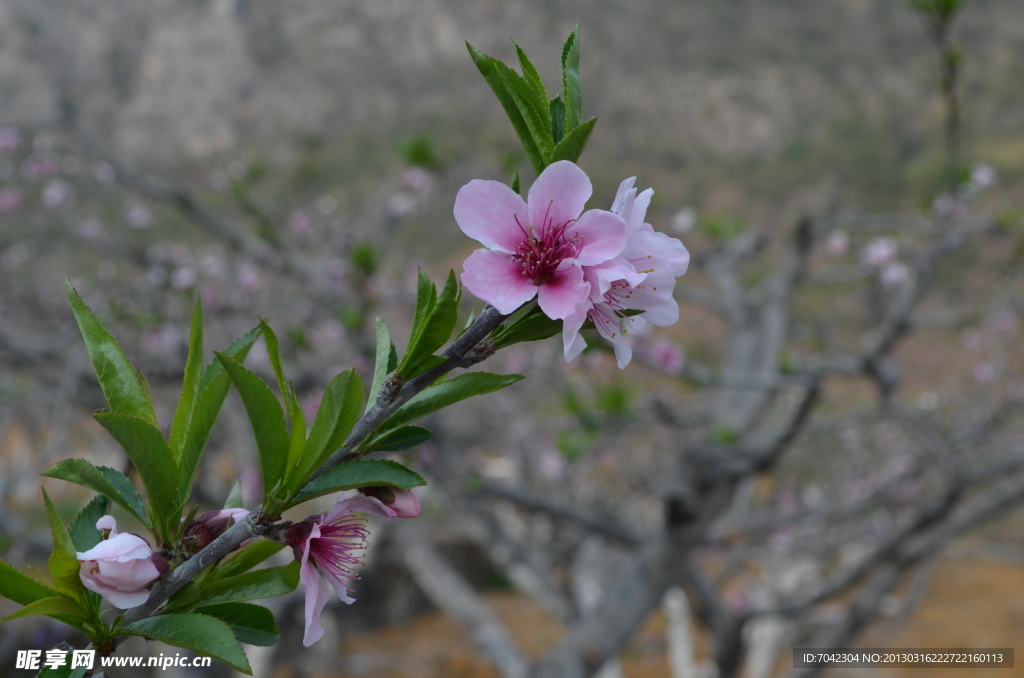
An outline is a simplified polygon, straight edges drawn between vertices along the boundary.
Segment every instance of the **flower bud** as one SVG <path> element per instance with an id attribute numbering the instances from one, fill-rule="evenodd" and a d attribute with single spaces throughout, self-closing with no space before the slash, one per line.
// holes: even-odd
<path id="1" fill-rule="evenodd" d="M 393 517 L 414 518 L 420 515 L 421 507 L 417 496 L 411 491 L 389 486 L 377 486 L 373 487 L 361 487 L 358 491 L 365 496 L 377 499 L 396 515 Z"/>
<path id="2" fill-rule="evenodd" d="M 103 516 L 95 526 L 104 533 L 104 540 L 88 551 L 75 553 L 80 563 L 80 579 L 86 588 L 100 594 L 105 600 L 115 607 L 125 609 L 142 604 L 149 598 L 147 587 L 170 569 L 165 560 L 153 550 L 145 540 L 134 534 L 117 532 L 113 516 Z"/>
<path id="3" fill-rule="evenodd" d="M 182 538 L 182 545 L 185 550 L 195 553 L 203 549 L 212 542 L 234 524 L 248 515 L 249 511 L 242 509 L 223 509 L 207 511 L 196 516 L 186 529 Z"/>

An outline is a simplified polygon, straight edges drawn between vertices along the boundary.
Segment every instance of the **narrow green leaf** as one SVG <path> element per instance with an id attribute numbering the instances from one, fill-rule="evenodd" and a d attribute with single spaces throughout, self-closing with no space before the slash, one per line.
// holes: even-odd
<path id="1" fill-rule="evenodd" d="M 155 524 L 161 528 L 161 533 L 166 536 L 171 534 L 169 518 L 178 508 L 178 493 L 174 479 L 178 478 L 178 468 L 171 452 L 159 429 L 146 421 L 129 415 L 107 412 L 96 412 L 94 417 L 121 445 L 137 469 L 146 489 Z"/>
<path id="2" fill-rule="evenodd" d="M 376 321 L 376 355 L 374 375 L 365 409 L 369 410 L 375 402 L 378 393 L 388 374 L 395 370 L 397 366 L 397 354 L 388 329 L 385 323 L 378 317 Z"/>
<path id="3" fill-rule="evenodd" d="M 574 128 L 558 143 L 553 152 L 551 158 L 551 162 L 555 162 L 559 160 L 567 160 L 576 163 L 585 148 L 591 134 L 598 118 L 594 117 L 579 125 Z"/>
<path id="4" fill-rule="evenodd" d="M 501 329 L 491 338 L 499 349 L 518 343 L 541 340 L 554 336 L 562 331 L 562 321 L 553 320 L 537 308 L 537 312 L 531 313 L 507 327 Z"/>
<path id="5" fill-rule="evenodd" d="M 538 99 L 542 102 L 548 101 L 548 96 L 542 80 L 538 72 L 525 53 L 513 40 L 516 49 L 523 75 L 524 80 L 530 85 L 536 94 Z"/>
<path id="6" fill-rule="evenodd" d="M 298 481 L 293 480 L 298 467 L 303 460 L 307 442 L 306 435 L 307 428 L 304 414 L 296 401 L 294 413 L 291 418 L 292 422 L 289 440 L 289 449 L 286 464 L 284 479 L 285 486 L 290 488 L 295 485 L 300 485 L 305 479 Z M 362 403 L 362 386 L 360 386 L 359 399 L 359 407 Z"/>
<path id="7" fill-rule="evenodd" d="M 171 645 L 189 649 L 199 654 L 213 657 L 246 674 L 251 675 L 251 669 L 243 652 L 229 626 L 222 621 L 202 614 L 192 613 L 188 614 L 167 614 L 146 618 L 119 629 L 119 633 L 140 636 L 164 642 Z"/>
<path id="8" fill-rule="evenodd" d="M 157 421 L 148 389 L 140 380 L 136 371 L 119 345 L 93 312 L 89 308 L 67 280 L 66 289 L 74 313 L 104 395 L 112 411 L 138 417 L 150 422 L 155 425 Z"/>
<path id="9" fill-rule="evenodd" d="M 549 104 L 547 98 L 540 98 L 538 94 L 524 78 L 503 63 L 498 62 L 495 67 L 496 71 L 505 84 L 506 90 L 519 109 L 524 123 L 532 138 L 546 167 L 549 161 L 554 144 L 551 134 L 551 130 Z"/>
<path id="10" fill-rule="evenodd" d="M 187 440 L 184 446 L 179 475 L 179 504 L 184 505 L 191 492 L 194 474 L 232 383 L 218 359 L 214 359 L 204 372 L 200 395 L 196 405 Z M 257 327 L 230 345 L 224 353 L 234 358 L 240 363 L 244 361 L 253 344 L 260 334 L 260 329 Z"/>
<path id="11" fill-rule="evenodd" d="M 244 573 L 266 560 L 284 548 L 284 544 L 266 539 L 261 539 L 243 548 L 235 555 L 222 563 L 217 569 L 215 574 L 217 579 L 223 579 Z"/>
<path id="12" fill-rule="evenodd" d="M 90 550 L 102 540 L 102 533 L 96 527 L 97 521 L 109 512 L 110 499 L 102 495 L 96 495 L 73 520 L 69 529 L 69 533 L 76 552 L 82 552 Z"/>
<path id="13" fill-rule="evenodd" d="M 564 136 L 565 126 L 565 106 L 560 96 L 551 100 L 549 105 L 552 129 L 552 136 L 553 140 L 556 145 L 560 143 Z"/>
<path id="14" fill-rule="evenodd" d="M 566 41 L 563 47 L 562 55 L 563 87 L 562 98 L 565 109 L 565 116 L 564 133 L 568 135 L 583 119 L 581 85 L 579 70 L 580 48 L 579 25 L 577 25 L 573 32 Z"/>
<path id="15" fill-rule="evenodd" d="M 287 566 L 267 568 L 219 579 L 202 587 L 202 598 L 200 606 L 223 602 L 234 602 L 271 597 L 288 593 L 294 590 L 298 583 L 299 573 L 299 561 L 294 561 Z"/>
<path id="16" fill-rule="evenodd" d="M 0 560 L 0 596 L 6 598 L 22 605 L 28 605 L 36 601 L 58 595 L 58 591 L 36 580 L 12 566 L 5 561 Z"/>
<path id="17" fill-rule="evenodd" d="M 333 467 L 302 489 L 290 505 L 293 506 L 321 495 L 369 486 L 392 486 L 407 490 L 426 484 L 422 477 L 399 463 L 388 460 L 363 460 L 345 462 Z"/>
<path id="18" fill-rule="evenodd" d="M 461 288 L 455 275 L 454 271 L 450 270 L 449 275 L 420 337 L 417 351 L 421 354 L 416 361 L 417 365 L 430 356 L 448 342 L 457 321 L 458 307 L 461 297 Z"/>
<path id="19" fill-rule="evenodd" d="M 34 601 L 16 612 L 0 620 L 4 622 L 23 617 L 37 615 L 44 615 L 59 619 L 69 618 L 85 621 L 91 621 L 91 617 L 85 609 L 69 598 L 62 596 L 53 596 Z"/>
<path id="20" fill-rule="evenodd" d="M 400 408 L 385 421 L 378 430 L 379 434 L 396 429 L 402 426 L 413 422 L 433 412 L 470 397 L 493 392 L 504 388 L 522 379 L 522 375 L 499 375 L 483 372 L 470 372 L 458 376 L 453 379 L 435 384 L 425 389 Z"/>
<path id="21" fill-rule="evenodd" d="M 518 172 L 516 171 L 513 176 L 510 186 L 513 191 L 517 194 L 521 193 L 520 178 Z"/>
<path id="22" fill-rule="evenodd" d="M 279 402 L 265 382 L 234 359 L 222 353 L 216 353 L 239 393 L 248 414 L 254 433 L 260 458 L 265 493 L 270 493 L 283 477 L 288 454 L 288 434 L 283 411 Z"/>
<path id="23" fill-rule="evenodd" d="M 227 623 L 239 641 L 250 645 L 269 646 L 276 644 L 280 636 L 273 613 L 268 609 L 259 605 L 244 603 L 222 603 L 201 607 L 201 613 L 217 618 Z"/>
<path id="24" fill-rule="evenodd" d="M 420 347 L 421 339 L 437 303 L 437 293 L 436 288 L 422 269 L 418 269 L 417 298 L 413 324 L 407 349 L 397 369 L 399 373 L 405 376 L 415 367 L 424 354 Z"/>
<path id="25" fill-rule="evenodd" d="M 223 507 L 225 509 L 242 508 L 242 500 L 240 480 L 237 480 L 230 491 Z"/>
<path id="26" fill-rule="evenodd" d="M 261 327 L 257 326 L 231 344 L 228 348 L 223 351 L 226 355 L 236 358 L 239 362 L 243 362 L 251 347 L 259 337 L 262 331 Z M 218 359 L 214 359 L 207 366 L 204 372 L 200 390 L 204 391 L 209 388 L 217 377 L 223 373 L 223 367 Z"/>
<path id="27" fill-rule="evenodd" d="M 403 451 L 421 444 L 430 438 L 432 432 L 427 429 L 416 426 L 403 426 L 372 440 L 366 446 L 360 446 L 360 449 L 366 452 L 389 451 Z"/>
<path id="28" fill-rule="evenodd" d="M 545 166 L 541 153 L 534 140 L 518 106 L 507 90 L 505 82 L 499 73 L 498 66 L 505 66 L 497 60 L 480 52 L 467 42 L 467 48 L 476 66 L 494 93 L 513 126 L 536 173 L 540 174 Z"/>
<path id="29" fill-rule="evenodd" d="M 357 421 L 361 410 L 364 387 L 361 377 L 355 370 L 350 369 L 342 372 L 333 379 L 326 389 L 306 445 L 305 453 L 299 466 L 293 476 L 290 488 L 300 487 L 313 472 L 323 464 L 333 451 L 341 446 Z"/>
<path id="30" fill-rule="evenodd" d="M 194 582 L 188 582 L 181 589 L 171 596 L 162 611 L 164 614 L 190 607 L 200 600 L 202 593 L 200 587 Z"/>
<path id="31" fill-rule="evenodd" d="M 83 459 L 67 459 L 58 462 L 42 472 L 43 476 L 58 478 L 87 487 L 105 496 L 127 510 L 147 527 L 152 527 L 146 515 L 142 499 L 129 479 L 115 469 L 107 467 L 97 467 Z"/>
<path id="32" fill-rule="evenodd" d="M 415 368 L 411 370 L 406 379 L 409 380 L 414 378 L 426 372 L 447 362 L 448 361 L 448 357 L 440 355 L 429 355 L 422 360 Z"/>
<path id="33" fill-rule="evenodd" d="M 196 406 L 200 393 L 203 368 L 203 323 L 201 298 L 197 295 L 191 322 L 189 349 L 185 367 L 183 389 L 172 422 L 169 446 L 176 462 L 180 464 Z"/>
<path id="34" fill-rule="evenodd" d="M 48 568 L 52 579 L 57 590 L 68 595 L 77 597 L 84 589 L 79 576 L 80 565 L 76 558 L 76 552 L 70 536 L 44 488 L 43 493 L 46 509 L 50 523 L 53 542 L 53 550 L 48 562 Z"/>

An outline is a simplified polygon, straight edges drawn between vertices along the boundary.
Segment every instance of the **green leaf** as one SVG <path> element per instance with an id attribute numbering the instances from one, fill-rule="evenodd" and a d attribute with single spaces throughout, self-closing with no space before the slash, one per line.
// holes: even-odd
<path id="1" fill-rule="evenodd" d="M 0 559 L 0 596 L 6 598 L 22 605 L 28 605 L 36 601 L 58 595 L 57 591 L 25 574 L 4 561 Z"/>
<path id="2" fill-rule="evenodd" d="M 299 561 L 294 561 L 287 566 L 267 568 L 219 579 L 202 587 L 202 598 L 200 606 L 223 602 L 234 602 L 271 597 L 291 592 L 297 587 L 299 576 Z"/>
<path id="3" fill-rule="evenodd" d="M 520 179 L 518 172 L 516 171 L 513 176 L 510 186 L 513 191 L 517 194 L 520 194 L 521 190 Z"/>
<path id="4" fill-rule="evenodd" d="M 397 354 L 388 329 L 385 323 L 378 317 L 376 321 L 376 357 L 374 375 L 365 409 L 369 410 L 375 402 L 377 395 L 387 376 L 397 368 Z"/>
<path id="5" fill-rule="evenodd" d="M 192 606 L 201 599 L 202 592 L 199 586 L 194 582 L 187 582 L 183 587 L 169 598 L 167 604 L 161 613 L 166 613 L 180 610 Z"/>
<path id="6" fill-rule="evenodd" d="M 562 332 L 562 321 L 553 320 L 538 309 L 506 327 L 500 329 L 492 336 L 492 340 L 499 349 L 518 343 L 523 342 L 542 340 Z"/>
<path id="7" fill-rule="evenodd" d="M 516 102 L 509 93 L 504 79 L 499 72 L 499 66 L 508 67 L 497 60 L 480 52 L 467 42 L 466 46 L 476 66 L 496 96 L 513 126 L 536 173 L 540 174 L 546 166 L 540 150 L 533 138 Z"/>
<path id="8" fill-rule="evenodd" d="M 87 487 L 105 496 L 127 510 L 148 528 L 152 526 L 146 515 L 142 499 L 129 479 L 115 469 L 107 467 L 97 467 L 83 459 L 67 459 L 58 462 L 42 472 L 43 476 L 58 478 Z"/>
<path id="9" fill-rule="evenodd" d="M 32 602 L 16 612 L 0 620 L 2 622 L 23 617 L 37 615 L 44 615 L 59 619 L 71 618 L 88 622 L 91 618 L 87 611 L 71 599 L 63 596 L 52 596 Z"/>
<path id="10" fill-rule="evenodd" d="M 506 90 L 519 109 L 525 124 L 546 166 L 550 161 L 549 159 L 554 146 L 551 130 L 549 104 L 546 97 L 541 98 L 526 80 L 505 64 L 498 62 L 495 69 L 506 85 Z"/>
<path id="11" fill-rule="evenodd" d="M 87 669 L 84 665 L 73 669 L 71 667 L 70 654 L 69 659 L 63 666 L 55 668 L 48 668 L 44 666 L 36 675 L 36 678 L 83 678 Z"/>
<path id="12" fill-rule="evenodd" d="M 160 431 L 147 421 L 128 415 L 109 412 L 96 412 L 94 417 L 121 445 L 137 469 L 146 489 L 155 524 L 160 527 L 161 534 L 167 538 L 176 526 L 168 524 L 168 519 L 178 508 L 178 492 L 174 479 L 179 478 L 178 469 L 171 452 Z"/>
<path id="13" fill-rule="evenodd" d="M 102 495 L 96 495 L 72 521 L 69 531 L 70 537 L 76 551 L 81 552 L 90 550 L 102 540 L 102 532 L 96 528 L 97 521 L 109 512 L 110 499 Z"/>
<path id="14" fill-rule="evenodd" d="M 524 51 L 513 40 L 517 53 L 525 81 L 532 87 L 540 100 L 546 102 L 548 98 L 545 86 L 536 69 L 530 61 Z"/>
<path id="15" fill-rule="evenodd" d="M 449 361 L 449 358 L 442 355 L 429 355 L 413 369 L 406 378 L 407 381 L 433 369 Z"/>
<path id="16" fill-rule="evenodd" d="M 560 96 L 551 100 L 549 106 L 552 129 L 552 137 L 557 149 L 557 146 L 563 138 L 565 129 L 565 106 Z"/>
<path id="17" fill-rule="evenodd" d="M 396 429 L 402 426 L 413 422 L 433 412 L 473 396 L 489 393 L 502 389 L 522 379 L 522 375 L 499 375 L 483 372 L 470 372 L 458 376 L 453 379 L 435 384 L 423 390 L 384 421 L 378 430 L 379 434 Z"/>
<path id="18" fill-rule="evenodd" d="M 576 163 L 585 148 L 597 120 L 596 116 L 579 125 L 574 128 L 558 143 L 553 152 L 551 158 L 551 162 L 555 162 L 559 160 L 567 160 Z"/>
<path id="19" fill-rule="evenodd" d="M 105 397 L 112 411 L 141 418 L 156 426 L 157 422 L 149 390 L 119 345 L 81 298 L 67 280 L 66 288 L 74 314 Z"/>
<path id="20" fill-rule="evenodd" d="M 284 475 L 288 452 L 288 435 L 283 411 L 279 402 L 265 382 L 252 372 L 243 367 L 237 361 L 223 353 L 216 353 L 239 393 L 248 414 L 254 433 L 260 458 L 265 493 L 271 493 Z"/>
<path id="21" fill-rule="evenodd" d="M 345 462 L 333 467 L 315 479 L 302 489 L 290 505 L 293 506 L 321 495 L 368 486 L 391 486 L 407 490 L 426 484 L 422 477 L 399 463 L 388 460 L 363 460 Z"/>
<path id="22" fill-rule="evenodd" d="M 353 368 L 342 372 L 332 380 L 325 391 L 322 401 L 307 442 L 305 452 L 300 465 L 293 474 L 290 489 L 300 487 L 316 469 L 323 464 L 333 451 L 341 447 L 358 419 L 362 405 L 364 386 L 360 375 Z"/>
<path id="23" fill-rule="evenodd" d="M 232 383 L 218 359 L 214 359 L 204 372 L 199 399 L 196 405 L 188 436 L 183 449 L 179 474 L 179 504 L 184 505 L 190 495 L 194 474 Z M 244 361 L 253 344 L 261 333 L 258 326 L 230 345 L 224 353 L 234 358 L 240 363 Z"/>
<path id="24" fill-rule="evenodd" d="M 450 337 L 457 320 L 457 312 L 461 294 L 461 289 L 453 271 L 450 272 L 440 296 L 426 274 L 420 268 L 418 286 L 416 314 L 408 348 L 398 368 L 398 372 L 407 380 L 429 368 L 421 368 L 422 364 L 428 361 L 435 365 L 440 363 L 432 354 L 446 343 Z"/>
<path id="25" fill-rule="evenodd" d="M 43 493 L 46 509 L 50 523 L 53 542 L 53 550 L 48 562 L 48 568 L 52 579 L 57 590 L 76 598 L 84 589 L 79 576 L 80 565 L 76 558 L 76 552 L 70 536 L 44 488 Z"/>
<path id="26" fill-rule="evenodd" d="M 289 486 L 292 473 L 302 457 L 306 443 L 306 430 L 305 417 L 297 400 L 292 383 L 286 379 L 281 362 L 279 342 L 276 335 L 267 323 L 262 318 L 260 324 L 270 359 L 278 384 L 279 390 L 284 400 L 291 424 L 288 447 L 288 453 L 285 465 L 284 480 L 285 485 Z"/>
<path id="27" fill-rule="evenodd" d="M 563 74 L 563 85 L 562 100 L 565 107 L 565 117 L 564 132 L 568 135 L 583 119 L 581 85 L 579 70 L 580 49 L 579 24 L 566 41 L 563 47 L 561 62 Z"/>
<path id="28" fill-rule="evenodd" d="M 432 432 L 427 429 L 416 426 L 403 426 L 372 440 L 366 445 L 359 448 L 365 452 L 390 451 L 403 451 L 421 444 L 430 438 Z"/>
<path id="29" fill-rule="evenodd" d="M 273 613 L 268 609 L 259 605 L 244 603 L 223 603 L 201 607 L 201 613 L 217 618 L 225 622 L 231 629 L 239 641 L 250 645 L 269 646 L 276 644 L 280 636 Z"/>
<path id="30" fill-rule="evenodd" d="M 242 500 L 240 480 L 237 480 L 230 491 L 223 507 L 225 509 L 242 508 Z"/>
<path id="31" fill-rule="evenodd" d="M 261 326 L 257 326 L 231 344 L 223 353 L 235 358 L 240 362 L 244 361 L 251 347 L 263 332 Z M 204 391 L 210 387 L 217 378 L 219 376 L 224 373 L 223 367 L 219 360 L 214 359 L 207 366 L 204 372 L 200 390 Z"/>
<path id="32" fill-rule="evenodd" d="M 222 579 L 241 574 L 263 562 L 284 548 L 284 544 L 266 539 L 261 539 L 243 548 L 235 555 L 221 564 L 216 571 L 216 579 Z"/>
<path id="33" fill-rule="evenodd" d="M 185 367 L 183 389 L 172 422 L 169 446 L 174 456 L 176 463 L 180 463 L 199 396 L 203 369 L 203 323 L 201 298 L 197 295 L 191 322 L 189 349 Z"/>
<path id="34" fill-rule="evenodd" d="M 140 636 L 164 642 L 171 645 L 189 649 L 199 654 L 213 657 L 246 674 L 251 675 L 251 670 L 244 654 L 229 626 L 222 621 L 202 614 L 192 613 L 188 614 L 167 614 L 143 619 L 118 630 L 120 634 Z"/>

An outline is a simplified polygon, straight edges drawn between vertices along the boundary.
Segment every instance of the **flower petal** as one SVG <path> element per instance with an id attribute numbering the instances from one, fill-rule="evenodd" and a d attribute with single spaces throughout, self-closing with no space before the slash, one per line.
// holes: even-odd
<path id="1" fill-rule="evenodd" d="M 121 562 L 138 559 L 148 559 L 152 554 L 152 550 L 149 544 L 142 538 L 130 533 L 119 533 L 101 542 L 91 549 L 85 552 L 76 552 L 76 559 L 81 560 L 109 561 L 114 560 Z"/>
<path id="2" fill-rule="evenodd" d="M 563 160 L 551 164 L 541 174 L 530 188 L 528 195 L 530 225 L 540 228 L 549 220 L 554 224 L 559 224 L 576 219 L 581 213 L 592 192 L 591 182 L 583 170 L 570 161 Z"/>
<path id="3" fill-rule="evenodd" d="M 580 333 L 580 329 L 585 321 L 592 304 L 588 303 L 584 303 L 579 305 L 570 316 L 564 319 L 563 324 L 563 339 L 564 353 L 566 362 L 570 362 L 586 348 L 586 342 Z"/>
<path id="4" fill-rule="evenodd" d="M 576 258 L 583 266 L 593 266 L 604 262 L 620 254 L 627 241 L 625 222 L 618 215 L 602 210 L 590 210 L 585 213 L 567 230 L 567 234 L 580 239 L 581 246 Z"/>
<path id="5" fill-rule="evenodd" d="M 474 180 L 462 188 L 457 195 L 454 208 L 454 216 L 459 226 L 465 234 L 491 249 L 495 249 L 509 254 L 514 252 L 516 247 L 526 239 L 526 235 L 516 222 L 516 214 L 523 228 L 528 228 L 529 215 L 527 206 L 520 196 L 500 182 L 487 180 Z"/>
<path id="6" fill-rule="evenodd" d="M 350 497 L 341 497 L 331 509 L 323 518 L 321 524 L 331 524 L 340 518 L 345 517 L 352 512 L 357 512 L 375 515 L 389 520 L 398 514 L 374 497 L 368 497 L 361 494 L 356 494 Z"/>
<path id="7" fill-rule="evenodd" d="M 471 293 L 495 307 L 502 314 L 510 314 L 536 295 L 538 287 L 524 275 L 522 269 L 509 255 L 483 249 L 474 251 L 465 262 L 462 282 Z"/>
<path id="8" fill-rule="evenodd" d="M 324 629 L 320 623 L 320 616 L 329 599 L 329 588 L 325 586 L 316 570 L 311 563 L 304 562 L 300 571 L 300 580 L 305 587 L 305 628 L 303 640 L 303 646 L 308 647 L 319 640 L 324 634 Z"/>
<path id="9" fill-rule="evenodd" d="M 629 233 L 628 246 L 624 249 L 623 255 L 637 266 L 637 270 L 643 270 L 646 266 L 634 260 L 641 251 L 645 255 L 657 255 L 669 263 L 674 276 L 681 276 L 687 271 L 690 258 L 690 254 L 681 241 L 659 232 L 641 231 Z"/>
<path id="10" fill-rule="evenodd" d="M 629 193 L 635 184 L 636 177 L 630 177 L 621 182 L 610 210 L 622 217 L 625 206 L 629 197 Z M 635 196 L 635 192 L 632 194 Z"/>
<path id="11" fill-rule="evenodd" d="M 590 284 L 584 281 L 582 267 L 572 259 L 563 261 L 563 269 L 556 272 L 553 279 L 538 288 L 538 302 L 541 309 L 548 317 L 556 320 L 565 318 L 572 314 L 577 306 L 587 301 L 590 288 Z"/>
<path id="12" fill-rule="evenodd" d="M 619 256 L 595 266 L 588 266 L 584 268 L 585 280 L 591 284 L 590 299 L 595 303 L 602 303 L 604 299 L 604 294 L 609 291 L 612 283 L 623 279 L 631 286 L 639 284 L 646 278 L 646 273 L 639 273 L 634 266 L 622 256 Z"/>

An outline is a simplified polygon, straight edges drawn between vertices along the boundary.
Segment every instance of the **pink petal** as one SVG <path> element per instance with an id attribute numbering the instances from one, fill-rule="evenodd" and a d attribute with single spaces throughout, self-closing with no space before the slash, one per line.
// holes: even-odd
<path id="1" fill-rule="evenodd" d="M 601 210 L 590 210 L 585 213 L 567 230 L 567 234 L 581 239 L 582 243 L 576 258 L 582 265 L 591 266 L 602 263 L 620 254 L 627 241 L 627 235 L 625 223 L 622 218 L 612 213 Z"/>
<path id="2" fill-rule="evenodd" d="M 152 549 L 146 541 L 136 535 L 128 533 L 121 533 L 99 543 L 93 548 L 85 552 L 76 552 L 76 559 L 81 560 L 89 560 L 104 561 L 117 560 L 121 562 L 137 559 L 148 559 L 152 554 Z"/>
<path id="3" fill-rule="evenodd" d="M 98 520 L 96 524 L 96 529 L 101 530 L 110 530 L 110 536 L 113 536 L 117 534 L 116 523 L 115 519 L 109 515 L 105 515 Z"/>
<path id="4" fill-rule="evenodd" d="M 140 590 L 154 581 L 159 577 L 159 572 L 150 559 L 137 559 L 126 563 L 97 561 L 96 567 L 100 571 L 93 577 L 99 582 L 119 591 L 126 592 L 134 592 Z"/>
<path id="5" fill-rule="evenodd" d="M 323 518 L 320 524 L 331 524 L 354 511 L 356 512 L 372 514 L 387 519 L 395 517 L 396 513 L 377 499 L 373 497 L 369 497 L 359 494 L 346 498 L 342 496 Z M 315 527 L 317 538 L 320 534 L 319 528 Z"/>
<path id="6" fill-rule="evenodd" d="M 528 195 L 530 226 L 543 227 L 549 219 L 553 224 L 559 224 L 576 219 L 581 213 L 592 192 L 592 185 L 586 174 L 577 166 L 571 162 L 563 160 L 551 164 L 541 174 L 530 188 Z"/>
<path id="7" fill-rule="evenodd" d="M 687 271 L 690 258 L 690 254 L 681 241 L 659 232 L 640 231 L 630 233 L 628 240 L 628 245 L 623 255 L 637 265 L 637 270 L 642 270 L 646 267 L 633 260 L 636 252 L 642 252 L 647 255 L 656 255 L 669 262 L 673 276 L 681 276 Z"/>
<path id="8" fill-rule="evenodd" d="M 342 578 L 335 576 L 329 569 L 325 568 L 321 571 L 331 585 L 339 599 L 347 604 L 351 605 L 356 599 L 351 596 L 348 586 Z"/>
<path id="9" fill-rule="evenodd" d="M 523 199 L 507 186 L 497 181 L 475 180 L 461 188 L 455 200 L 454 215 L 460 228 L 470 237 L 480 242 L 490 249 L 495 249 L 509 254 L 514 252 L 516 247 L 524 241 L 526 236 L 514 218 L 518 215 L 523 228 L 528 228 L 528 208 Z"/>
<path id="10" fill-rule="evenodd" d="M 536 295 L 538 287 L 529 279 L 524 276 L 522 269 L 509 255 L 489 250 L 475 250 L 465 262 L 462 282 L 471 293 L 495 307 L 501 314 L 508 314 L 513 312 Z"/>
<path id="11" fill-rule="evenodd" d="M 578 305 L 586 302 L 590 288 L 590 284 L 584 281 L 582 268 L 576 261 L 569 259 L 562 262 L 563 269 L 556 272 L 552 280 L 538 288 L 538 302 L 540 307 L 549 318 L 556 319 L 563 319 L 571 315 Z"/>
<path id="12" fill-rule="evenodd" d="M 421 511 L 420 503 L 415 493 L 411 491 L 392 488 L 395 497 L 395 501 L 387 506 L 397 513 L 397 517 L 404 518 L 414 518 L 420 515 Z"/>
<path id="13" fill-rule="evenodd" d="M 585 280 L 591 284 L 590 297 L 594 303 L 603 303 L 604 295 L 610 288 L 612 283 L 623 279 L 631 286 L 641 283 L 646 278 L 646 273 L 639 273 L 633 265 L 621 255 L 603 263 L 595 266 L 584 267 Z"/>
<path id="14" fill-rule="evenodd" d="M 653 189 L 648 188 L 635 197 L 629 217 L 623 217 L 627 224 L 627 230 L 631 232 L 643 230 L 646 213 L 654 193 Z"/>
<path id="15" fill-rule="evenodd" d="M 592 305 L 588 303 L 578 306 L 571 315 L 564 319 L 563 324 L 563 342 L 565 359 L 568 363 L 581 353 L 586 348 L 586 342 L 579 333 L 580 329 L 587 318 L 588 312 Z"/>
<path id="16" fill-rule="evenodd" d="M 622 216 L 629 194 L 635 183 L 636 177 L 630 177 L 621 182 L 611 208 L 611 211 Z M 635 196 L 635 192 L 632 194 Z"/>
<path id="17" fill-rule="evenodd" d="M 316 570 L 311 563 L 307 563 L 304 559 L 300 572 L 300 581 L 305 587 L 305 628 L 303 640 L 304 647 L 308 647 L 319 640 L 324 634 L 324 629 L 320 623 L 320 616 L 329 599 L 329 590 L 323 583 Z"/>

